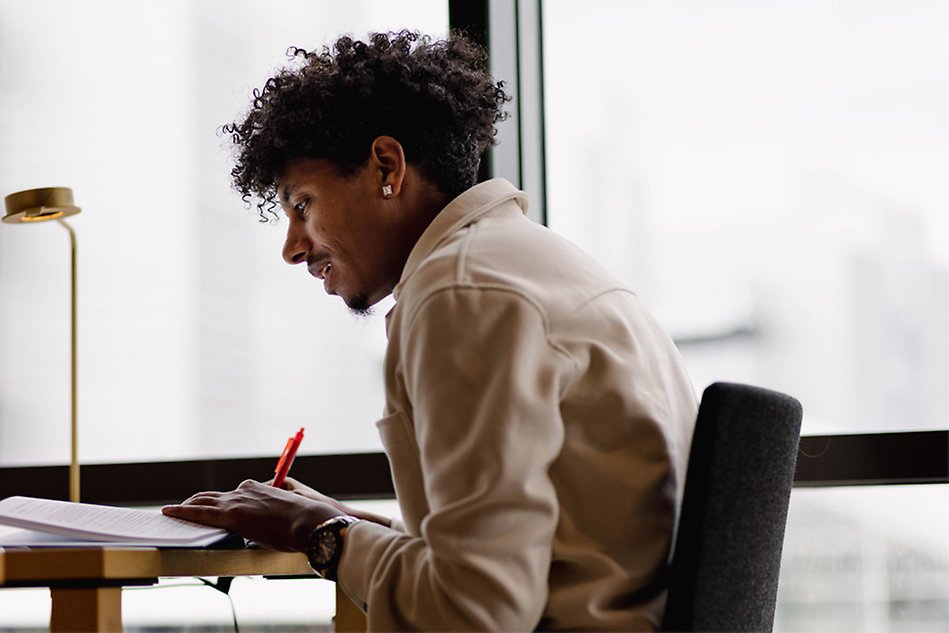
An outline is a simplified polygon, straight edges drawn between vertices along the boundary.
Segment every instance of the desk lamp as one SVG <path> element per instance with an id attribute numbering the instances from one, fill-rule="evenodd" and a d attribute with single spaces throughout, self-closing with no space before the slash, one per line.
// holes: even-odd
<path id="1" fill-rule="evenodd" d="M 54 187 L 21 191 L 5 197 L 6 214 L 2 219 L 4 223 L 21 224 L 55 220 L 69 232 L 71 252 L 71 442 L 71 452 L 69 476 L 69 495 L 71 501 L 78 502 L 80 489 L 77 438 L 78 433 L 77 416 L 77 312 L 76 289 L 76 238 L 72 227 L 62 219 L 79 213 L 81 209 L 74 205 L 72 190 L 64 187 Z"/>

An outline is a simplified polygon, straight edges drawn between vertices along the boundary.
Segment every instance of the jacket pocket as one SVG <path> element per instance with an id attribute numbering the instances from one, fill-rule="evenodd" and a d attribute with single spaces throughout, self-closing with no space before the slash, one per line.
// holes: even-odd
<path id="1" fill-rule="evenodd" d="M 379 419 L 376 424 L 385 451 L 391 461 L 394 454 L 409 451 L 417 462 L 419 453 L 416 441 L 408 419 L 402 410 Z"/>
<path id="2" fill-rule="evenodd" d="M 424 478 L 422 473 L 419 450 L 410 421 L 403 411 L 400 411 L 382 418 L 376 422 L 383 447 L 389 461 L 394 487 L 399 503 L 406 532 L 414 536 L 419 536 L 421 520 L 428 514 L 429 508 L 424 486 Z"/>

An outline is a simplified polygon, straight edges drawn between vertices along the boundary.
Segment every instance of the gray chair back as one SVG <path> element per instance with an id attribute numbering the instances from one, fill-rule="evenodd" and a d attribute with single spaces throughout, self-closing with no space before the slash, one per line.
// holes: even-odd
<path id="1" fill-rule="evenodd" d="M 801 402 L 787 395 L 754 386 L 717 382 L 703 391 L 692 443 L 678 528 L 668 578 L 668 597 L 661 629 L 665 631 L 772 631 L 783 541 L 799 442 L 802 413 Z"/>

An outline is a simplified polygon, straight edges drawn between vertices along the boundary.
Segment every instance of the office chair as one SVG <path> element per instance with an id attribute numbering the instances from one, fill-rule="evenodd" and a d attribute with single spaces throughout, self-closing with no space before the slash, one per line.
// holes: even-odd
<path id="1" fill-rule="evenodd" d="M 707 387 L 701 398 L 688 465 L 681 513 L 669 572 L 668 595 L 661 631 L 772 631 L 783 542 L 803 412 L 800 403 L 790 396 L 753 386 L 717 382 Z"/>

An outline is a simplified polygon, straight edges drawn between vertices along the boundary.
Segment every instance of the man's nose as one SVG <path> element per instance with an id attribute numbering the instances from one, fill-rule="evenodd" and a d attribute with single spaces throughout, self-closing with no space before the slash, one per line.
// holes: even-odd
<path id="1" fill-rule="evenodd" d="M 288 264 L 295 265 L 306 261 L 308 250 L 308 241 L 302 228 L 298 223 L 291 221 L 283 249 L 283 258 Z"/>

